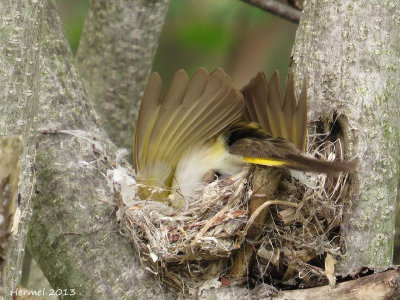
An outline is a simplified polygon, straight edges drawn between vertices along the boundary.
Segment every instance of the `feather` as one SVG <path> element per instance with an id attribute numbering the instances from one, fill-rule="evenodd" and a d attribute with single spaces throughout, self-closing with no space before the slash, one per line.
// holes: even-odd
<path id="1" fill-rule="evenodd" d="M 242 157 L 243 161 L 249 163 L 277 167 L 283 167 L 305 171 L 324 173 L 331 175 L 336 175 L 341 172 L 351 172 L 356 168 L 357 162 L 355 161 L 338 161 L 330 162 L 319 160 L 314 158 L 308 157 L 303 153 L 293 144 L 283 139 L 267 136 L 261 139 L 257 138 L 246 138 L 240 139 L 232 144 L 229 149 L 229 153 Z"/>
<path id="2" fill-rule="evenodd" d="M 294 142 L 294 139 L 292 139 L 292 133 L 294 130 L 293 125 L 293 121 L 295 113 L 297 109 L 297 101 L 294 88 L 294 76 L 292 71 L 288 77 L 286 85 L 285 94 L 283 101 L 282 110 L 283 114 L 282 127 L 282 135 L 281 137 L 286 139 L 286 140 Z"/>
<path id="3" fill-rule="evenodd" d="M 158 116 L 158 112 L 160 108 L 160 98 L 162 86 L 162 82 L 160 77 L 157 73 L 153 73 L 150 77 L 143 96 L 142 103 L 140 108 L 135 132 L 134 153 L 134 157 L 135 169 L 140 174 L 144 167 L 144 163 L 146 160 L 147 151 L 149 147 L 149 142 L 151 138 L 152 130 L 156 122 Z"/>
<path id="4" fill-rule="evenodd" d="M 244 103 L 243 96 L 234 88 L 228 75 L 220 67 L 209 75 L 205 69 L 201 68 L 193 76 L 190 80 L 185 71 L 181 70 L 176 73 L 165 96 L 161 99 L 161 80 L 156 72 L 150 78 L 143 97 L 136 128 L 134 150 L 135 165 L 138 180 L 147 184 L 166 188 L 170 188 L 176 167 L 183 155 L 198 145 L 202 145 L 226 128 L 230 124 L 242 116 L 244 109 Z M 148 196 L 147 191 L 141 195 Z"/>
<path id="5" fill-rule="evenodd" d="M 294 88 L 294 74 L 290 72 L 287 82 L 284 99 L 282 96 L 280 86 L 279 74 L 276 69 L 272 75 L 268 84 L 264 73 L 258 73 L 242 90 L 246 105 L 244 117 L 247 121 L 259 123 L 264 130 L 275 138 L 279 137 L 291 142 L 301 150 L 304 150 L 307 130 L 307 104 L 306 81 L 303 82 L 303 86 L 299 102 L 297 100 Z"/>
<path id="6" fill-rule="evenodd" d="M 289 73 L 284 98 L 282 98 L 278 73 L 275 69 L 268 84 L 263 73 L 259 73 L 242 90 L 246 107 L 244 117 L 248 122 L 237 122 L 230 127 L 230 135 L 227 140 L 229 145 L 229 153 L 243 157 L 243 161 L 249 163 L 269 166 L 284 167 L 306 171 L 320 172 L 334 175 L 342 171 L 349 172 L 354 170 L 357 162 L 327 162 L 308 157 L 304 153 L 306 141 L 307 127 L 307 83 L 304 79 L 299 101 L 295 96 L 294 73 Z"/>
<path id="7" fill-rule="evenodd" d="M 285 120 L 283 112 L 283 105 L 281 92 L 280 85 L 279 75 L 277 70 L 275 70 L 272 75 L 269 82 L 268 96 L 267 105 L 267 112 L 272 135 L 275 137 L 279 137 L 288 138 L 284 136 Z"/>
<path id="8" fill-rule="evenodd" d="M 302 89 L 298 103 L 293 102 L 294 106 L 295 106 L 294 110 L 292 128 L 292 136 L 291 140 L 297 147 L 303 151 L 305 151 L 306 146 L 307 126 L 308 119 L 307 118 L 307 106 L 308 108 L 307 99 L 307 81 L 308 80 L 304 79 Z"/>

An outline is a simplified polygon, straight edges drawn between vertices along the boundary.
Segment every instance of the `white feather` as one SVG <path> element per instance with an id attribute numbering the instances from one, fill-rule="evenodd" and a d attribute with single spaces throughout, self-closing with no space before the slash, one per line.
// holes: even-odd
<path id="1" fill-rule="evenodd" d="M 184 154 L 178 163 L 173 182 L 174 197 L 184 197 L 186 201 L 197 195 L 203 188 L 206 183 L 204 179 L 211 172 L 219 172 L 224 178 L 238 173 L 242 170 L 244 163 L 240 157 L 230 154 L 227 150 L 223 138 L 221 137 L 216 140 L 196 146 Z"/>

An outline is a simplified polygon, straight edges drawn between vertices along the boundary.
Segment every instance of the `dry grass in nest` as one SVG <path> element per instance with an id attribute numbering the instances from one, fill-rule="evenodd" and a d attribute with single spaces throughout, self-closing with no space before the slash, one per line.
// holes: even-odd
<path id="1" fill-rule="evenodd" d="M 225 258 L 229 258 L 234 250 L 239 249 L 245 236 L 243 229 L 248 219 L 247 203 L 250 197 L 247 176 L 248 171 L 245 170 L 238 175 L 214 182 L 206 186 L 200 197 L 196 201 L 189 204 L 186 209 L 182 211 L 176 210 L 164 203 L 153 201 L 134 201 L 129 207 L 125 207 L 123 213 L 123 220 L 131 238 L 139 251 L 141 259 L 149 270 L 160 277 L 163 281 L 176 288 L 187 292 L 196 286 L 199 279 L 214 276 L 218 277 L 223 266 L 219 260 Z"/>
<path id="2" fill-rule="evenodd" d="M 295 285 L 312 286 L 327 282 L 327 267 L 323 266 L 325 257 L 337 257 L 341 255 L 340 248 L 342 242 L 337 232 L 343 216 L 343 199 L 346 194 L 347 176 L 342 174 L 337 178 L 332 179 L 323 174 L 307 174 L 296 172 L 284 174 L 273 199 L 266 199 L 263 205 L 250 216 L 248 208 L 252 193 L 252 173 L 247 169 L 235 176 L 208 184 L 199 198 L 188 205 L 187 209 L 183 211 L 176 210 L 164 203 L 153 201 L 143 201 L 136 197 L 132 189 L 127 193 L 126 184 L 113 178 L 113 186 L 121 205 L 120 214 L 125 231 L 138 250 L 142 264 L 165 283 L 187 294 L 203 288 L 217 287 L 222 284 L 218 279 L 228 273 L 232 263 L 231 257 L 235 252 L 242 251 L 244 243 L 251 243 L 255 249 L 255 264 L 251 265 L 246 279 L 258 282 L 268 282 L 274 285 Z M 263 234 L 250 239 L 246 238 L 247 230 L 252 227 L 256 215 L 268 208 L 268 217 L 262 229 Z M 310 152 L 316 157 L 331 160 L 341 145 L 326 142 Z M 126 201 L 127 194 L 131 198 Z M 131 174 L 126 174 L 132 179 Z"/>
<path id="3" fill-rule="evenodd" d="M 312 174 L 306 180 L 290 178 L 282 181 L 284 192 L 279 196 L 285 198 L 288 194 L 297 196 L 291 198 L 291 203 L 297 203 L 297 208 L 288 208 L 278 207 L 270 212 L 270 216 L 265 225 L 263 237 L 257 242 L 262 244 L 257 251 L 257 262 L 252 268 L 253 277 L 256 281 L 267 280 L 275 286 L 284 287 L 312 287 L 329 283 L 333 283 L 329 273 L 327 264 L 335 264 L 330 258 L 342 256 L 343 241 L 338 232 L 344 213 L 344 201 L 347 195 L 348 181 L 348 175 L 342 173 L 338 178 L 330 178 L 323 174 Z M 341 153 L 341 145 L 337 143 L 326 142 L 313 150 L 313 156 L 330 160 L 334 159 L 333 153 Z"/>

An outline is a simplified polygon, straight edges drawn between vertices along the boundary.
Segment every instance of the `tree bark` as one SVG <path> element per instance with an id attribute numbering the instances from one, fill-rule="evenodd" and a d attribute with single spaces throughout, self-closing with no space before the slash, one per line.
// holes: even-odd
<path id="1" fill-rule="evenodd" d="M 133 0 L 128 1 L 92 0 L 90 6 L 76 58 L 77 66 L 90 98 L 93 102 L 103 122 L 104 127 L 114 143 L 120 147 L 125 147 L 132 153 L 133 136 L 141 98 L 150 73 L 153 60 L 157 48 L 158 40 L 164 22 L 169 0 Z"/>
<path id="2" fill-rule="evenodd" d="M 311 0 L 305 6 L 297 34 L 292 56 L 298 79 L 307 78 L 310 112 L 309 117 L 311 122 L 331 119 L 334 111 L 340 115 L 339 122 L 343 129 L 346 141 L 347 159 L 357 155 L 359 162 L 358 172 L 352 176 L 351 202 L 341 234 L 346 238 L 347 256 L 340 264 L 339 271 L 348 272 L 363 266 L 377 267 L 391 264 L 392 258 L 397 188 L 399 180 L 400 154 L 400 124 L 399 120 L 400 110 L 400 71 L 399 67 L 400 47 L 400 3 L 396 1 L 358 1 L 348 0 L 339 2 L 331 1 L 326 2 Z"/>
<path id="3" fill-rule="evenodd" d="M 107 171 L 110 167 L 105 159 L 113 160 L 115 147 L 111 144 L 103 131 L 98 129 L 96 115 L 90 104 L 82 83 L 77 77 L 71 53 L 55 8 L 54 1 L 46 1 L 43 29 L 43 46 L 41 54 L 40 109 L 38 118 L 40 133 L 36 158 L 37 166 L 37 195 L 34 199 L 34 210 L 28 240 L 29 249 L 54 289 L 66 289 L 65 295 L 80 299 L 157 299 L 168 296 L 151 275 L 143 269 L 136 257 L 135 251 L 127 239 L 122 236 L 115 215 L 114 206 L 104 202 L 113 203 L 114 196 L 106 177 Z"/>
<path id="4" fill-rule="evenodd" d="M 400 270 L 390 270 L 378 274 L 374 274 L 353 280 L 342 282 L 335 287 L 325 286 L 308 289 L 302 289 L 287 291 L 282 291 L 276 294 L 272 299 L 277 300 L 300 300 L 315 299 L 334 300 L 338 299 L 345 300 L 362 300 L 366 299 L 371 300 L 394 300 L 398 299 L 400 288 Z"/>
<path id="5" fill-rule="evenodd" d="M 23 136 L 24 150 L 21 160 L 21 171 L 19 191 L 20 197 L 20 208 L 23 213 L 16 235 L 10 238 L 9 255 L 4 272 L 4 296 L 9 298 L 19 282 L 25 246 L 26 234 L 31 214 L 31 200 L 32 175 L 31 168 L 34 158 L 36 139 L 35 135 L 39 102 L 39 55 L 41 47 L 42 0 L 35 1 L 0 1 L 0 8 L 0 127 L 0 135 L 19 135 Z"/>

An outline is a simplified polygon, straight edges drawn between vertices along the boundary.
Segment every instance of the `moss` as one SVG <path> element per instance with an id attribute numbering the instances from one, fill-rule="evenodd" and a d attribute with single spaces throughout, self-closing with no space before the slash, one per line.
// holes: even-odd
<path id="1" fill-rule="evenodd" d="M 390 127 L 387 123 L 388 122 L 384 122 L 383 129 L 384 138 L 386 143 L 388 143 L 390 140 L 391 136 Z"/>
<path id="2" fill-rule="evenodd" d="M 40 180 L 40 181 L 47 182 L 49 182 L 46 180 L 51 180 L 53 178 L 53 174 L 54 174 L 53 170 L 49 168 L 45 168 L 47 169 L 40 169 L 37 175 Z M 38 156 L 37 159 L 39 158 Z"/>

